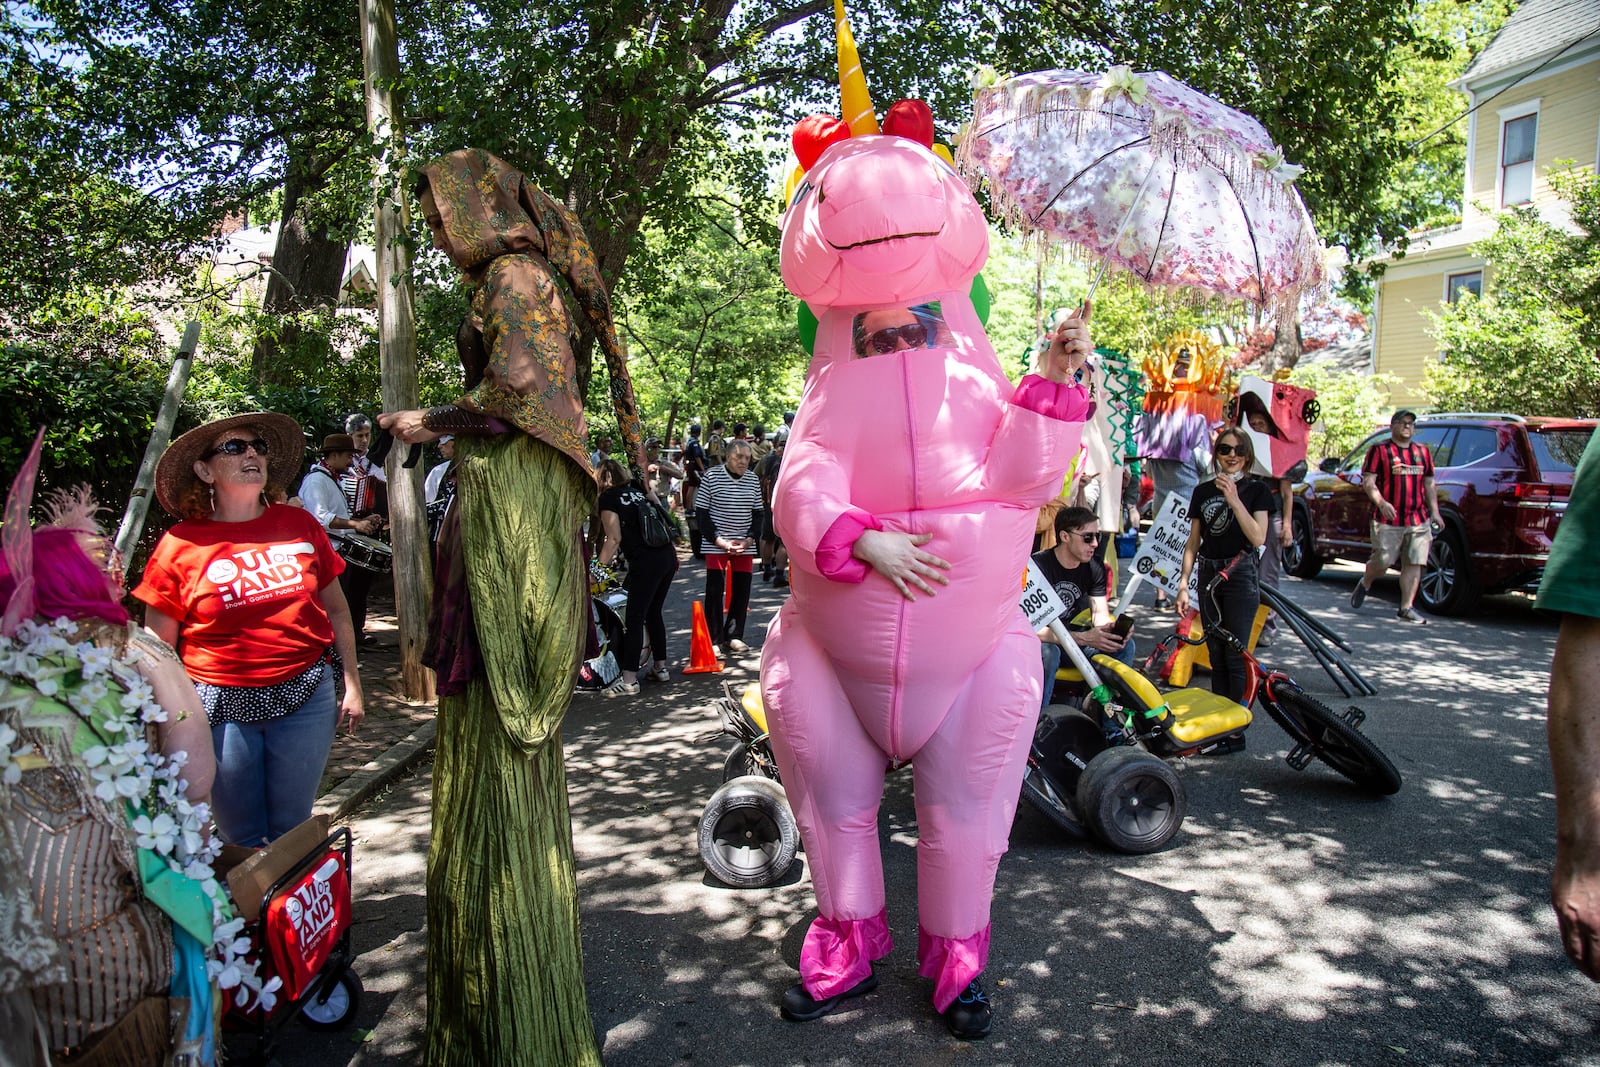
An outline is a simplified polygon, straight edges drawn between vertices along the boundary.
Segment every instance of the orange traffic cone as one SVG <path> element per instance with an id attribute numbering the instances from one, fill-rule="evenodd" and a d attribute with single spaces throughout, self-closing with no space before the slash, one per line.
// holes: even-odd
<path id="1" fill-rule="evenodd" d="M 693 617 L 691 641 L 691 664 L 683 670 L 683 674 L 710 673 L 721 673 L 723 666 L 717 657 L 711 638 L 705 616 L 703 603 L 696 599 L 693 604 Z"/>

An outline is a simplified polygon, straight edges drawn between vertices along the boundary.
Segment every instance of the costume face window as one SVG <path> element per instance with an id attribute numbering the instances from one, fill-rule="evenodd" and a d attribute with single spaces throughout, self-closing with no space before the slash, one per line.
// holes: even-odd
<path id="1" fill-rule="evenodd" d="M 856 357 L 861 358 L 923 348 L 948 347 L 954 344 L 954 337 L 937 303 L 901 308 L 885 309 L 858 314 L 853 321 L 852 340 Z"/>

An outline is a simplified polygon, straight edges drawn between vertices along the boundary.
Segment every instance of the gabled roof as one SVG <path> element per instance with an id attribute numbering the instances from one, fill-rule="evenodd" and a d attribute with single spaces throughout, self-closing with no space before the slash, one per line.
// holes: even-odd
<path id="1" fill-rule="evenodd" d="M 1571 44 L 1600 30 L 1600 0 L 1525 0 L 1508 18 L 1494 38 L 1474 60 L 1460 79 L 1462 83 L 1478 81 L 1490 75 L 1549 57 Z"/>

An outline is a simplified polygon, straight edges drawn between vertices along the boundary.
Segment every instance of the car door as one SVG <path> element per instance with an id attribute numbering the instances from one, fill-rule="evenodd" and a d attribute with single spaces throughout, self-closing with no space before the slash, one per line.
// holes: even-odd
<path id="1" fill-rule="evenodd" d="M 1383 430 L 1372 435 L 1346 456 L 1330 478 L 1325 476 L 1313 490 L 1313 511 L 1318 513 L 1323 529 L 1323 539 L 1340 555 L 1346 555 L 1354 548 L 1358 557 L 1365 554 L 1368 547 L 1371 504 L 1361 486 L 1363 464 L 1369 448 L 1388 438 L 1388 430 Z"/>

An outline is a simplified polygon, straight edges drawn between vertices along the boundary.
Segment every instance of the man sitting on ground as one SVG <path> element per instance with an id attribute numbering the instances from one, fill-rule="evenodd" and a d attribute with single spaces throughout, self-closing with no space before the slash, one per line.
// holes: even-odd
<path id="1" fill-rule="evenodd" d="M 1069 631 L 1071 638 L 1091 656 L 1098 651 L 1131 665 L 1135 655 L 1135 641 L 1116 634 L 1108 604 L 1108 567 L 1099 559 L 1103 538 L 1096 513 L 1086 507 L 1067 507 L 1057 512 L 1054 525 L 1057 545 L 1031 557 L 1066 607 L 1062 621 L 1069 623 L 1087 607 L 1092 622 L 1089 629 Z M 1048 627 L 1039 630 L 1044 676 L 1042 705 L 1049 705 L 1055 677 L 1064 653 L 1055 634 Z"/>

